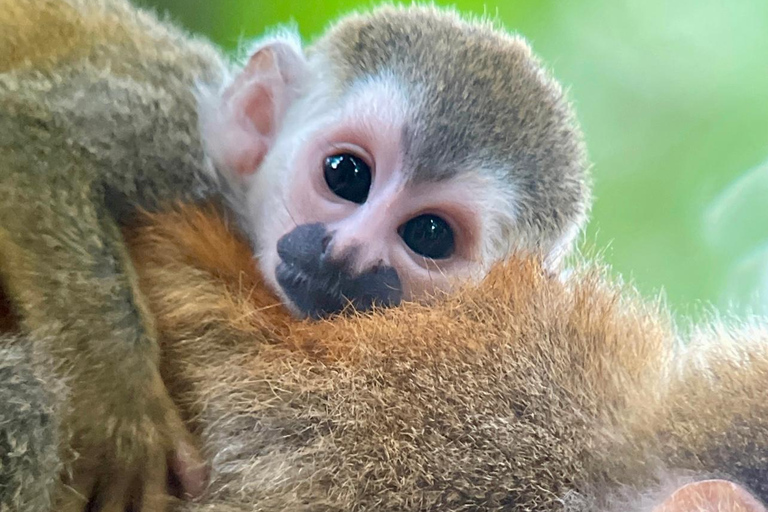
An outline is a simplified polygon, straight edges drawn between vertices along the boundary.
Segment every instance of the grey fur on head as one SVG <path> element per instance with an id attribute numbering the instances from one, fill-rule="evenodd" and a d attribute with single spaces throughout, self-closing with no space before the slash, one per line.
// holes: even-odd
<path id="1" fill-rule="evenodd" d="M 497 219 L 498 228 L 507 232 L 495 234 L 500 239 L 509 238 L 523 247 L 541 247 L 546 253 L 560 245 L 568 246 L 585 221 L 590 202 L 588 167 L 582 136 L 574 114 L 559 84 L 547 73 L 524 40 L 496 28 L 491 22 L 467 21 L 454 13 L 436 7 L 382 7 L 370 13 L 345 17 L 310 48 L 310 58 L 319 58 L 332 67 L 339 94 L 358 80 L 392 73 L 406 88 L 413 108 L 410 121 L 403 133 L 403 145 L 406 149 L 406 165 L 414 180 L 441 180 L 450 178 L 467 169 L 489 170 L 502 188 L 511 189 L 510 201 L 499 215 L 511 217 L 512 226 L 504 226 L 505 219 Z"/>

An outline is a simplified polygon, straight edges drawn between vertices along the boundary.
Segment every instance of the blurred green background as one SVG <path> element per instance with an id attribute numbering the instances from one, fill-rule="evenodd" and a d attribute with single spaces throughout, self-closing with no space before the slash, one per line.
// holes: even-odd
<path id="1" fill-rule="evenodd" d="M 586 134 L 593 170 L 596 198 L 589 227 L 583 241 L 586 247 L 597 247 L 616 270 L 631 279 L 646 295 L 663 291 L 677 313 L 691 314 L 708 309 L 709 304 L 745 311 L 768 312 L 768 0 L 509 0 L 483 1 L 435 2 L 454 6 L 463 12 L 493 16 L 509 29 L 526 36 L 570 92 Z M 369 7 L 374 3 L 349 0 L 139 0 L 141 4 L 153 6 L 193 31 L 203 33 L 231 51 L 274 25 L 295 22 L 307 40 L 319 34 L 330 20 L 354 8 Z"/>

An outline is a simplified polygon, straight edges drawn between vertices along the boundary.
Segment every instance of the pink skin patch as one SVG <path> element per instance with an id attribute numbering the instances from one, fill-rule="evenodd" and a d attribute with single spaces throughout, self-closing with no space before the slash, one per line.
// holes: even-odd
<path id="1" fill-rule="evenodd" d="M 652 511 L 655 512 L 766 512 L 766 508 L 750 493 L 742 487 L 734 483 L 723 480 L 708 480 L 688 484 L 681 487 Z"/>
<path id="2" fill-rule="evenodd" d="M 274 142 L 282 118 L 290 102 L 295 98 L 294 83 L 303 72 L 304 64 L 303 58 L 290 45 L 277 39 L 266 43 L 253 54 L 244 69 L 213 103 L 206 100 L 201 103 L 201 130 L 207 151 L 220 168 L 239 178 L 252 174 L 260 165 Z"/>
<path id="3" fill-rule="evenodd" d="M 178 497 L 188 499 L 199 498 L 205 492 L 209 479 L 210 473 L 210 469 L 206 462 L 201 459 L 194 448 L 185 442 L 181 442 L 177 446 L 175 451 L 168 460 L 171 482 L 171 492 Z"/>

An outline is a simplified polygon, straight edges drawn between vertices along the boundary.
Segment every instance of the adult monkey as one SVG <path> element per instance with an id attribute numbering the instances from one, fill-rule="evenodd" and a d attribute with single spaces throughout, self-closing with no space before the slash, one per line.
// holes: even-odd
<path id="1" fill-rule="evenodd" d="M 394 304 L 449 287 L 453 281 L 482 277 L 491 264 L 516 250 L 535 253 L 553 263 L 569 246 L 585 216 L 588 195 L 581 139 L 560 88 L 541 68 L 525 43 L 485 24 L 467 22 L 450 13 L 428 8 L 384 8 L 371 15 L 346 18 L 305 54 L 293 37 L 264 40 L 234 78 L 218 52 L 118 0 L 4 0 L 0 7 L 0 274 L 22 329 L 15 340 L 65 380 L 67 392 L 58 414 L 66 472 L 55 501 L 58 510 L 79 509 L 85 501 L 91 509 L 155 508 L 168 457 L 185 490 L 194 491 L 203 484 L 195 452 L 158 373 L 154 326 L 136 282 L 119 229 L 135 220 L 137 209 L 161 210 L 176 199 L 192 201 L 223 191 L 245 234 L 250 237 L 269 282 L 296 314 L 317 317 L 339 312 L 350 303 L 359 309 Z M 9 445 L 26 446 L 25 430 L 17 437 L 10 427 Z"/>
<path id="2" fill-rule="evenodd" d="M 550 276 L 535 259 L 516 259 L 494 273 L 484 283 L 430 305 L 409 304 L 397 309 L 321 323 L 298 323 L 273 305 L 277 302 L 250 265 L 250 252 L 215 216 L 194 209 L 157 217 L 129 237 L 150 307 L 156 312 L 165 354 L 163 374 L 212 461 L 212 482 L 208 497 L 199 505 L 183 505 L 188 511 L 461 510 L 522 510 L 584 512 L 764 512 L 768 493 L 768 328 L 752 325 L 736 329 L 722 325 L 703 327 L 682 347 L 664 308 L 644 302 L 631 290 L 611 284 L 599 268 L 585 268 L 562 280 Z"/>
<path id="3" fill-rule="evenodd" d="M 609 284 L 599 270 L 576 272 L 564 281 L 549 277 L 536 260 L 513 260 L 481 285 L 429 306 L 414 304 L 365 316 L 339 317 L 332 322 L 303 323 L 289 317 L 251 264 L 251 248 L 231 232 L 218 214 L 189 208 L 174 214 L 155 215 L 128 236 L 144 290 L 156 315 L 164 350 L 164 377 L 212 462 L 212 483 L 201 503 L 177 503 L 178 511 L 205 512 L 368 510 L 528 510 L 579 512 L 764 512 L 768 491 L 768 403 L 764 384 L 768 369 L 768 332 L 762 328 L 704 330 L 682 349 L 663 310 L 640 300 L 631 291 Z M 13 373 L 27 379 L 12 391 L 52 408 L 31 372 Z M 45 487 L 37 479 L 18 484 L 18 498 Z M 37 463 L 47 481 L 55 479 L 55 470 Z M 51 425 L 41 421 L 37 438 L 51 434 Z M 51 461 L 50 441 L 39 454 Z"/>

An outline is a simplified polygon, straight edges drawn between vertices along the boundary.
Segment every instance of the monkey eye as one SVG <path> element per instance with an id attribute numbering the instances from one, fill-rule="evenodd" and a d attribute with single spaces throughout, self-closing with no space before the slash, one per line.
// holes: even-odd
<path id="1" fill-rule="evenodd" d="M 324 162 L 324 174 L 326 182 L 331 191 L 339 197 L 360 205 L 366 201 L 372 182 L 371 170 L 368 164 L 361 158 L 349 153 L 343 153 L 327 157 Z"/>
<path id="2" fill-rule="evenodd" d="M 399 228 L 399 234 L 409 248 L 419 255 L 432 259 L 444 259 L 450 257 L 455 249 L 454 234 L 448 223 L 439 216 L 428 214 L 423 214 L 409 220 Z"/>

